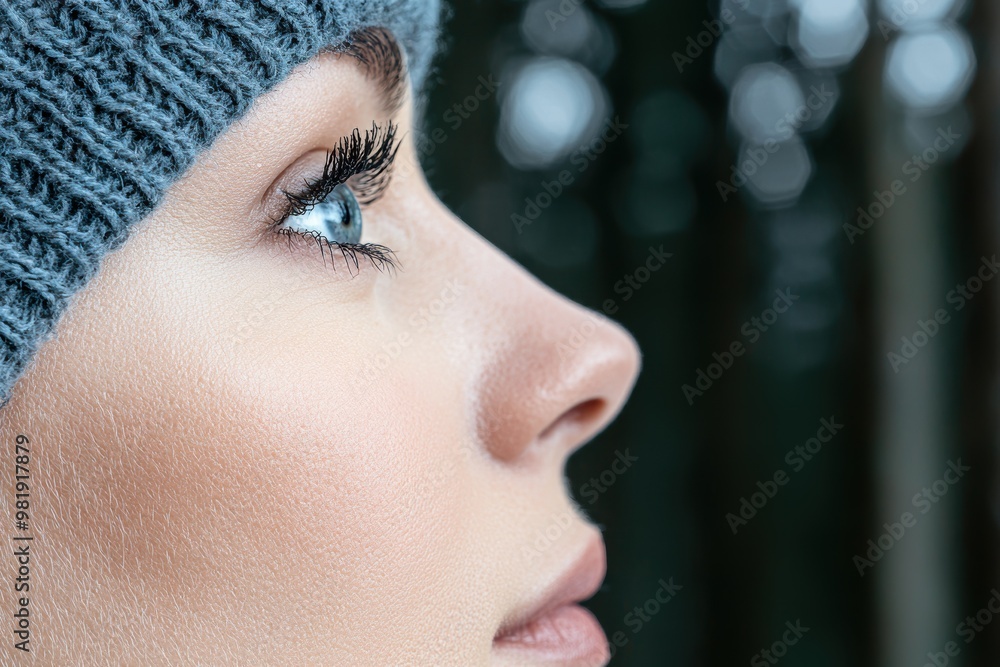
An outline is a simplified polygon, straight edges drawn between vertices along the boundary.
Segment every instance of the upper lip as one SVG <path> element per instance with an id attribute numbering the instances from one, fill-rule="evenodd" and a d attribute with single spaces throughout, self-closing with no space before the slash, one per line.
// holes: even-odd
<path id="1" fill-rule="evenodd" d="M 495 636 L 496 641 L 527 625 L 551 611 L 563 606 L 580 602 L 590 598 L 599 590 L 606 573 L 606 554 L 603 538 L 599 534 L 590 539 L 581 553 L 569 567 L 532 602 L 526 605 L 501 626 Z"/>

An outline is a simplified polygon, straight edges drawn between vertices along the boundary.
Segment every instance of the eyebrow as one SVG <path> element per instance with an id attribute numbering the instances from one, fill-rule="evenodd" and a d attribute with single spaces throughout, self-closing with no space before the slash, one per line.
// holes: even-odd
<path id="1" fill-rule="evenodd" d="M 344 53 L 353 57 L 360 63 L 366 76 L 374 80 L 378 85 L 383 105 L 389 114 L 394 114 L 401 108 L 407 92 L 408 74 L 404 58 L 396 40 L 388 30 L 380 27 L 372 27 L 353 32 L 340 46 L 332 50 L 337 53 Z"/>

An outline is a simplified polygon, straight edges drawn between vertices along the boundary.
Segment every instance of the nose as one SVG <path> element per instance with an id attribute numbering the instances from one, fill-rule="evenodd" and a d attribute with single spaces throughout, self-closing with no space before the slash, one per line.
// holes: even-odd
<path id="1" fill-rule="evenodd" d="M 477 438 L 493 457 L 509 464 L 537 455 L 566 457 L 607 425 L 621 409 L 636 380 L 641 357 L 633 337 L 614 322 L 555 293 L 517 267 L 510 266 L 509 275 L 491 285 L 483 301 L 489 304 L 488 321 L 493 324 L 491 350 L 482 361 L 476 412 Z M 504 284 L 511 289 L 495 289 L 496 284 Z"/>

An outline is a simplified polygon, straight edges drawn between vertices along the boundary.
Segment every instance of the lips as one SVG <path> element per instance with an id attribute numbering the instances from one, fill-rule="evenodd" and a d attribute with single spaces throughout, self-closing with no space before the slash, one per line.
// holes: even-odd
<path id="1" fill-rule="evenodd" d="M 598 537 L 591 541 L 578 559 L 542 596 L 500 629 L 494 639 L 494 649 L 503 652 L 517 652 L 521 659 L 543 664 L 583 667 L 598 667 L 606 664 L 610 658 L 606 635 L 595 617 L 578 603 L 593 596 L 600 587 L 606 572 L 606 559 L 603 541 Z"/>

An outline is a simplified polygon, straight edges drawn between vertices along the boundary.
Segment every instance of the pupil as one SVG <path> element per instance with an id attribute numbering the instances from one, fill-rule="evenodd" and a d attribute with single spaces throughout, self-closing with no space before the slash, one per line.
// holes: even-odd
<path id="1" fill-rule="evenodd" d="M 327 216 L 327 222 L 329 225 L 331 222 L 333 227 L 340 226 L 344 228 L 350 227 L 351 223 L 349 206 L 342 200 L 337 201 L 335 206 L 331 212 L 333 215 Z"/>
<path id="2" fill-rule="evenodd" d="M 317 214 L 321 217 L 313 223 L 319 225 L 325 235 L 331 242 L 340 243 L 359 243 L 361 234 L 362 220 L 361 212 L 352 193 L 345 185 L 338 185 L 317 208 Z"/>

